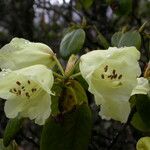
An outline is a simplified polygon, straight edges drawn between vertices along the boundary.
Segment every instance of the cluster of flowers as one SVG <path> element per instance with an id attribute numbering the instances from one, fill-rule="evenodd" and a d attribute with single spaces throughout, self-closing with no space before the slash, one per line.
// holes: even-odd
<path id="1" fill-rule="evenodd" d="M 55 65 L 55 61 L 53 58 L 54 54 L 52 50 L 46 45 L 41 43 L 34 43 L 24 39 L 14 38 L 11 42 L 0 49 L 0 67 L 2 70 L 0 73 L 0 96 L 2 99 L 6 99 L 4 110 L 8 118 L 15 118 L 16 116 L 23 117 L 28 117 L 32 120 L 34 119 L 36 124 L 43 125 L 46 119 L 50 116 L 51 110 L 51 94 L 54 94 L 51 90 L 54 83 L 54 79 L 52 69 Z M 129 100 L 132 95 L 137 94 L 147 94 L 150 90 L 149 84 L 147 79 L 142 77 L 138 78 L 140 76 L 141 72 L 138 62 L 140 55 L 139 51 L 134 47 L 126 47 L 122 48 L 110 48 L 107 50 L 97 50 L 93 51 L 81 56 L 79 65 L 81 73 L 83 77 L 87 82 L 89 86 L 89 91 L 94 94 L 95 98 L 96 104 L 101 105 L 101 109 L 100 114 L 102 118 L 109 119 L 111 118 L 122 122 L 126 122 L 130 111 L 130 105 Z"/>

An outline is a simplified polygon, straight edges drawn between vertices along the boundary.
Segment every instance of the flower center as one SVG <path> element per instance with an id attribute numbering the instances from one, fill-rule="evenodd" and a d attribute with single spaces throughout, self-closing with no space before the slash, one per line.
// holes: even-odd
<path id="1" fill-rule="evenodd" d="M 10 89 L 9 92 L 10 92 L 16 95 L 16 96 L 20 96 L 25 97 L 29 99 L 31 96 L 32 95 L 36 93 L 38 89 L 36 87 L 34 83 L 33 83 L 29 80 L 27 80 L 26 83 L 22 84 L 20 81 L 16 81 L 16 86 Z"/>
<path id="2" fill-rule="evenodd" d="M 122 85 L 121 79 L 123 78 L 123 75 L 118 73 L 116 69 L 109 68 L 111 67 L 107 65 L 103 68 L 103 70 L 100 76 L 101 78 L 102 79 L 110 82 L 111 81 L 115 86 L 119 86 Z"/>

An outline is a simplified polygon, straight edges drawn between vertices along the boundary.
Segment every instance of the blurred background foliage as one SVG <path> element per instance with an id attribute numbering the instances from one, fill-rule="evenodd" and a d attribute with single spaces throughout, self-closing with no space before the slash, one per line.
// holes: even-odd
<path id="1" fill-rule="evenodd" d="M 139 47 L 140 52 L 141 50 L 142 56 L 140 62 L 143 71 L 150 57 L 150 22 L 149 24 L 150 16 L 150 0 L 79 0 L 0 0 L 0 47 L 9 42 L 14 37 L 21 37 L 29 40 L 42 42 L 48 45 L 58 54 L 61 41 L 65 34 L 75 29 L 82 28 L 86 33 L 84 46 L 83 47 L 81 53 L 84 53 L 94 49 L 106 49 L 110 46 L 116 46 L 116 36 L 112 36 L 116 33 L 118 38 L 118 32 L 122 34 L 128 31 L 139 31 L 141 40 Z M 143 134 L 133 129 L 132 127 L 128 126 L 122 131 L 122 126 L 120 123 L 113 121 L 103 121 L 97 116 L 99 108 L 97 107 L 91 102 L 91 107 L 93 111 L 93 121 L 94 123 L 92 137 L 89 146 L 89 150 L 105 150 L 109 149 L 122 150 L 134 150 L 137 139 Z M 35 125 L 31 122 L 26 122 L 24 126 L 24 130 L 20 131 L 16 137 L 16 141 L 21 145 L 23 145 L 25 150 L 35 150 L 39 148 L 39 140 L 41 127 Z M 4 115 L 3 110 L 3 104 L 0 107 L 0 136 L 2 137 L 7 120 Z M 121 130 L 123 133 L 119 140 L 113 147 L 109 147 L 114 137 Z M 130 39 L 136 43 L 136 39 L 129 34 L 126 38 L 129 42 Z M 89 95 L 89 100 L 91 96 Z"/>

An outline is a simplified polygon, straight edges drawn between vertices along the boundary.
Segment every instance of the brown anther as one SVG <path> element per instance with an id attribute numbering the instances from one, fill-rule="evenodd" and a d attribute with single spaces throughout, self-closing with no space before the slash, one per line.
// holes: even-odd
<path id="1" fill-rule="evenodd" d="M 112 74 L 113 72 L 113 76 L 114 74 L 115 76 L 116 70 L 113 70 Z"/>
<path id="2" fill-rule="evenodd" d="M 101 78 L 104 79 L 104 74 L 101 74 Z"/>
<path id="3" fill-rule="evenodd" d="M 13 90 L 14 92 L 18 92 L 17 91 L 14 87 Z"/>
<path id="4" fill-rule="evenodd" d="M 104 68 L 104 70 L 106 73 L 108 69 L 108 65 L 107 64 Z"/>
<path id="5" fill-rule="evenodd" d="M 115 77 L 112 75 L 111 78 L 111 80 Z"/>
<path id="6" fill-rule="evenodd" d="M 16 81 L 16 84 L 20 86 L 22 84 L 18 81 Z"/>
<path id="7" fill-rule="evenodd" d="M 25 93 L 26 97 L 30 98 L 30 96 L 28 92 Z"/>
<path id="8" fill-rule="evenodd" d="M 26 87 L 23 86 L 20 88 L 24 89 Z"/>
<path id="9" fill-rule="evenodd" d="M 113 76 L 115 80 L 117 78 L 117 74 L 115 74 Z"/>
<path id="10" fill-rule="evenodd" d="M 119 74 L 118 79 L 121 79 L 122 77 L 122 75 L 120 75 Z"/>
<path id="11" fill-rule="evenodd" d="M 31 80 L 26 81 L 28 82 L 28 84 L 32 83 L 29 81 Z"/>
<path id="12" fill-rule="evenodd" d="M 18 95 L 21 95 L 21 90 L 18 90 Z"/>
<path id="13" fill-rule="evenodd" d="M 35 88 L 32 88 L 31 91 L 34 92 L 38 89 Z"/>
<path id="14" fill-rule="evenodd" d="M 113 75 L 110 75 L 106 77 L 110 78 L 113 77 L 111 76 Z"/>
<path id="15" fill-rule="evenodd" d="M 11 89 L 10 88 L 9 92 L 13 93 L 13 90 Z"/>

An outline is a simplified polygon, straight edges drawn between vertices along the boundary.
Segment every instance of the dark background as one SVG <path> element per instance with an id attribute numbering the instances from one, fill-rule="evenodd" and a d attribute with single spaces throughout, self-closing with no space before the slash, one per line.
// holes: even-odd
<path id="1" fill-rule="evenodd" d="M 86 40 L 84 45 L 84 49 L 91 49 L 104 48 L 99 42 L 96 37 L 95 27 L 110 43 L 113 34 L 118 31 L 125 30 L 129 30 L 138 29 L 145 21 L 149 21 L 150 9 L 150 0 L 131 0 L 133 5 L 129 6 L 128 4 L 121 4 L 119 0 L 94 0 L 91 6 L 87 8 L 83 5 L 83 0 L 72 0 L 69 2 L 62 0 L 64 2 L 60 5 L 58 1 L 54 3 L 50 0 L 0 0 L 0 47 L 7 43 L 14 37 L 20 37 L 25 38 L 32 41 L 39 41 L 44 43 L 48 45 L 59 55 L 59 46 L 62 38 L 66 31 L 73 27 L 75 28 L 86 23 L 85 32 L 86 30 Z M 91 102 L 91 107 L 93 111 L 93 120 L 94 124 L 93 128 L 92 137 L 89 146 L 89 150 L 106 150 L 111 149 L 118 150 L 134 150 L 136 142 L 143 134 L 131 127 L 133 126 L 126 125 L 125 127 L 118 122 L 112 121 L 105 121 L 100 119 L 98 112 L 99 108 L 95 106 L 95 104 Z M 22 147 L 21 150 L 35 150 L 39 149 L 39 140 L 42 126 L 41 128 L 30 121 L 25 122 L 23 130 L 21 130 L 15 138 L 18 144 Z M 3 111 L 3 102 L 1 102 L 0 109 L 0 137 L 2 137 L 7 121 Z M 144 43 L 143 41 L 141 51 L 143 55 L 141 59 L 141 64 L 142 70 L 148 61 L 148 59 L 144 52 Z M 145 30 L 146 34 L 150 37 L 149 31 L 150 27 L 148 25 Z M 113 140 L 116 136 L 119 131 L 119 137 L 116 142 Z M 109 147 L 113 141 L 114 145 L 110 148 Z M 92 99 L 90 95 L 88 99 Z"/>

